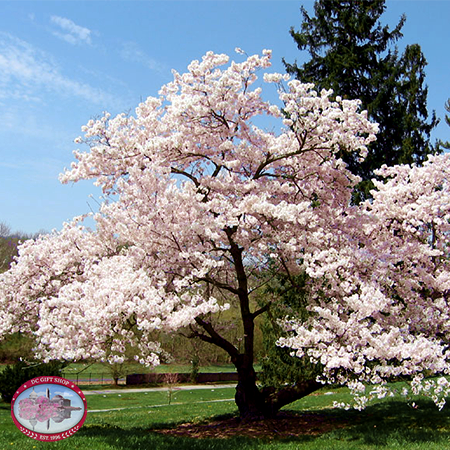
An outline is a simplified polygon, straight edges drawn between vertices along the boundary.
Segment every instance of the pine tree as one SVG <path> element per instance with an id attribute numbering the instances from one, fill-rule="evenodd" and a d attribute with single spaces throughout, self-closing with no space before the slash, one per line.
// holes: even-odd
<path id="1" fill-rule="evenodd" d="M 444 142 L 442 140 L 438 140 L 437 145 L 437 147 L 439 150 L 443 149 L 450 150 L 450 141 Z M 448 99 L 445 105 L 445 107 L 446 111 L 450 113 L 450 99 Z M 450 126 L 450 116 L 446 114 L 445 119 L 446 124 L 449 126 Z"/>
<path id="2" fill-rule="evenodd" d="M 267 287 L 265 294 L 276 297 L 278 301 L 272 303 L 267 315 L 261 326 L 263 337 L 263 356 L 260 361 L 261 369 L 259 380 L 266 390 L 281 387 L 286 384 L 293 385 L 299 381 L 299 373 L 302 380 L 314 379 L 321 373 L 322 367 L 318 364 L 312 363 L 307 356 L 300 358 L 293 358 L 291 354 L 292 350 L 288 348 L 277 346 L 274 341 L 279 337 L 285 337 L 289 335 L 289 331 L 279 319 L 294 316 L 299 317 L 304 321 L 311 315 L 307 308 L 309 297 L 308 275 L 304 272 L 297 275 L 277 275 Z"/>
<path id="3" fill-rule="evenodd" d="M 361 176 L 363 181 L 355 194 L 355 202 L 370 197 L 369 190 L 373 187 L 370 181 L 374 176 L 373 171 L 384 164 L 413 163 L 420 165 L 426 160 L 428 154 L 437 152 L 430 143 L 430 132 L 438 123 L 434 113 L 428 121 L 427 100 L 427 87 L 424 83 L 427 62 L 418 44 L 407 46 L 403 54 L 399 55 L 395 44 L 402 36 L 401 30 L 406 19 L 403 15 L 393 31 L 380 23 L 380 18 L 385 10 L 385 0 L 317 0 L 314 6 L 315 16 L 311 17 L 302 6 L 303 21 L 300 32 L 291 28 L 290 32 L 299 49 L 308 51 L 311 59 L 300 66 L 283 61 L 288 72 L 303 82 L 313 82 L 318 89 L 333 89 L 334 95 L 352 99 L 359 98 L 362 102 L 362 108 L 367 110 L 370 118 L 380 125 L 377 141 L 371 144 L 368 156 L 363 163 L 354 155 L 343 152 L 342 156 L 353 173 Z"/>

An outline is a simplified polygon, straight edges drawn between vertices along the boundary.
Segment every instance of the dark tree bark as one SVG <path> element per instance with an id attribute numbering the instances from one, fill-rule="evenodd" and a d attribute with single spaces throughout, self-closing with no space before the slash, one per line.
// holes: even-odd
<path id="1" fill-rule="evenodd" d="M 241 353 L 228 341 L 219 335 L 214 329 L 211 324 L 198 318 L 197 323 L 205 330 L 207 334 L 198 332 L 192 335 L 205 341 L 218 346 L 225 350 L 230 355 L 232 363 L 235 365 L 238 375 L 238 382 L 236 388 L 235 400 L 242 420 L 259 420 L 276 416 L 280 409 L 285 406 L 308 395 L 322 387 L 323 386 L 314 379 L 306 380 L 299 380 L 295 385 L 284 387 L 280 389 L 272 388 L 259 388 L 257 384 L 257 375 L 254 368 L 253 361 L 253 348 L 247 345 L 247 350 Z M 247 340 L 250 336 L 245 337 Z"/>
<path id="2" fill-rule="evenodd" d="M 259 388 L 257 384 L 257 377 L 254 367 L 254 347 L 255 319 L 269 309 L 269 304 L 251 312 L 247 269 L 244 263 L 243 254 L 243 249 L 232 239 L 238 228 L 229 227 L 225 230 L 229 244 L 229 252 L 234 265 L 236 280 L 236 285 L 227 285 L 209 278 L 204 280 L 209 285 L 225 289 L 235 295 L 238 299 L 243 329 L 243 351 L 239 351 L 234 345 L 218 333 L 212 323 L 201 317 L 195 318 L 200 330 L 194 330 L 190 337 L 195 337 L 221 348 L 229 354 L 231 361 L 235 366 L 238 374 L 238 381 L 236 389 L 235 400 L 242 420 L 258 420 L 275 416 L 282 407 L 308 395 L 323 386 L 314 379 L 308 380 L 300 380 L 293 386 L 284 387 L 280 389 L 272 388 Z"/>

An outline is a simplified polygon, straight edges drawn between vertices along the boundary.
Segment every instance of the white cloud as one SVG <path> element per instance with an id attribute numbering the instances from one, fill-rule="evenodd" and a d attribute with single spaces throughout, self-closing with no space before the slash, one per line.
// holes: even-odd
<path id="1" fill-rule="evenodd" d="M 47 395 L 46 390 L 35 390 L 35 393 L 39 396 L 45 396 Z"/>
<path id="2" fill-rule="evenodd" d="M 68 390 L 64 390 L 66 391 L 56 391 L 55 390 L 54 395 L 60 395 L 64 397 L 65 398 L 74 397 L 74 393 L 73 393 Z"/>
<path id="3" fill-rule="evenodd" d="M 44 101 L 45 94 L 52 93 L 66 97 L 76 97 L 94 104 L 110 104 L 115 101 L 115 98 L 101 89 L 65 76 L 52 56 L 30 44 L 9 34 L 0 32 L 0 99 L 11 99 L 37 102 Z"/>
<path id="4" fill-rule="evenodd" d="M 120 54 L 124 60 L 137 63 L 142 65 L 153 71 L 157 72 L 162 74 L 168 71 L 167 67 L 163 64 L 152 58 L 139 48 L 137 44 L 133 42 L 127 42 L 122 45 L 122 48 Z"/>
<path id="5" fill-rule="evenodd" d="M 87 28 L 80 26 L 76 24 L 71 20 L 63 17 L 57 16 L 51 16 L 51 22 L 61 28 L 63 32 L 57 31 L 53 31 L 53 34 L 59 38 L 64 40 L 69 43 L 73 45 L 80 44 L 85 44 L 92 45 L 91 36 L 91 30 Z"/>

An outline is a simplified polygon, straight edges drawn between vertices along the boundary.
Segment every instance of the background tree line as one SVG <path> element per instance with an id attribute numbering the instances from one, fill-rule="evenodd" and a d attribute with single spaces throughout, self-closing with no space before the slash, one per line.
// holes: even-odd
<path id="1" fill-rule="evenodd" d="M 18 247 L 19 243 L 26 240 L 35 238 L 42 234 L 46 234 L 46 230 L 41 230 L 34 233 L 27 233 L 19 231 L 12 231 L 11 227 L 5 222 L 0 222 L 0 273 L 8 270 L 15 257 L 18 253 Z"/>

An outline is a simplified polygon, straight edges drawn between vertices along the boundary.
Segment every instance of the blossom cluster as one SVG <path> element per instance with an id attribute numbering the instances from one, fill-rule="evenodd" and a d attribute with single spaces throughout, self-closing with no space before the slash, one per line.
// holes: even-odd
<path id="1" fill-rule="evenodd" d="M 19 415 L 22 419 L 31 420 L 36 420 L 39 422 L 44 422 L 59 415 L 59 405 L 50 401 L 46 396 L 39 396 L 35 399 L 26 398 L 19 401 Z"/>
<path id="2" fill-rule="evenodd" d="M 356 181 L 335 156 L 341 147 L 364 154 L 366 146 L 373 138 L 377 127 L 357 111 L 358 102 L 330 100 L 330 92 L 315 93 L 312 86 L 290 81 L 286 90 L 280 84 L 287 77 L 275 74 L 266 76 L 267 83 L 278 83 L 281 105 L 272 105 L 263 99 L 256 73 L 270 67 L 271 51 L 264 51 L 262 56 L 254 55 L 239 63 L 229 61 L 226 55 L 206 54 L 202 61 L 193 61 L 185 74 L 174 73 L 174 81 L 161 88 L 159 98 L 151 97 L 137 107 L 135 116 L 119 115 L 113 119 L 108 113 L 83 127 L 85 137 L 76 141 L 89 143 L 89 152 L 74 152 L 77 161 L 60 177 L 64 183 L 92 177 L 108 199 L 95 216 L 95 231 L 84 229 L 81 217 L 63 226 L 62 231 L 22 244 L 17 264 L 1 277 L 0 290 L 4 314 L 0 322 L 0 333 L 18 330 L 32 332 L 38 337 L 40 356 L 46 358 L 94 358 L 112 361 L 122 361 L 125 346 L 138 347 L 141 363 L 158 364 L 159 344 L 150 337 L 159 330 L 172 331 L 193 323 L 196 317 L 218 312 L 229 307 L 226 301 L 216 299 L 208 286 L 218 292 L 236 293 L 235 268 L 230 262 L 230 230 L 234 230 L 231 242 L 243 250 L 243 260 L 265 262 L 273 249 L 286 260 L 294 260 L 302 248 L 323 249 L 323 236 L 336 234 L 333 227 L 322 228 L 323 221 L 333 217 L 342 222 L 341 210 L 349 201 L 349 186 Z M 262 114 L 281 121 L 279 134 L 257 127 L 254 121 Z M 281 107 L 290 112 L 291 122 L 287 123 L 280 113 Z M 315 210 L 311 206 L 314 199 L 320 199 L 322 207 Z"/>

